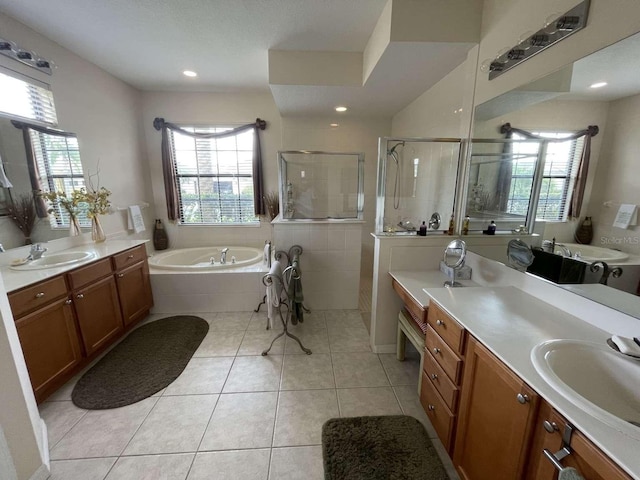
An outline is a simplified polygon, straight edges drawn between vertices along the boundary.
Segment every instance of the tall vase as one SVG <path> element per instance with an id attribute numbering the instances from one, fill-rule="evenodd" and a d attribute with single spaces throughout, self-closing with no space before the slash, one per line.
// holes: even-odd
<path id="1" fill-rule="evenodd" d="M 69 220 L 70 218 L 69 236 L 71 237 L 81 235 L 81 228 L 77 217 L 73 215 L 70 215 Z"/>
<path id="2" fill-rule="evenodd" d="M 101 224 L 97 215 L 92 217 L 91 228 L 91 234 L 92 240 L 96 243 L 100 243 L 106 241 L 106 236 Z"/>
<path id="3" fill-rule="evenodd" d="M 586 245 L 590 244 L 593 238 L 593 228 L 591 216 L 587 216 L 579 225 L 576 230 L 574 234 L 574 238 L 577 243 Z"/>

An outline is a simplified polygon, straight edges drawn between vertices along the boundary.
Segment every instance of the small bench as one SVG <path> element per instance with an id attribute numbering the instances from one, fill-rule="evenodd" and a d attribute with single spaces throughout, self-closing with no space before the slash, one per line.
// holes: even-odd
<path id="1" fill-rule="evenodd" d="M 397 360 L 404 361 L 405 357 L 406 340 L 409 340 L 416 349 L 420 355 L 420 372 L 418 382 L 418 393 L 420 392 L 422 377 L 421 373 L 423 368 L 425 336 L 415 322 L 410 318 L 408 313 L 403 310 L 399 312 L 398 317 L 397 342 L 397 350 L 396 352 Z"/>

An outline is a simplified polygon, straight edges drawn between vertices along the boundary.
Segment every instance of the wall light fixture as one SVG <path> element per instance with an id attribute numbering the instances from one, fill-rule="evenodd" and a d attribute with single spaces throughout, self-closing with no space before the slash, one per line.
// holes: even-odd
<path id="1" fill-rule="evenodd" d="M 52 61 L 44 59 L 34 52 L 21 47 L 14 42 L 0 38 L 0 54 L 13 59 L 47 74 L 52 76 L 52 71 L 55 65 Z"/>

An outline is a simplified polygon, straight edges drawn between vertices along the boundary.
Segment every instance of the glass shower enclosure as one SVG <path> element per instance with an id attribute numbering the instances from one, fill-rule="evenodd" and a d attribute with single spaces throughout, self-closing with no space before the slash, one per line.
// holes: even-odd
<path id="1" fill-rule="evenodd" d="M 362 220 L 364 201 L 364 153 L 342 152 L 308 151 L 299 150 L 297 151 L 279 151 L 279 197 L 281 209 L 281 218 L 285 220 L 347 220 Z"/>

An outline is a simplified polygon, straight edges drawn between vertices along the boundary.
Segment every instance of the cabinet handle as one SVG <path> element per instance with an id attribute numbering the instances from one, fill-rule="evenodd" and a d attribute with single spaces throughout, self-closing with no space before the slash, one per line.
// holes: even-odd
<path id="1" fill-rule="evenodd" d="M 441 351 L 441 349 L 440 349 L 436 347 L 436 348 L 433 349 L 434 354 L 439 354 Z"/>
<path id="2" fill-rule="evenodd" d="M 84 298 L 84 294 L 80 293 L 76 295 L 77 300 L 78 299 L 82 299 Z"/>
<path id="3" fill-rule="evenodd" d="M 431 374 L 430 376 L 432 380 L 434 380 L 438 379 L 438 375 L 434 373 L 435 374 Z"/>
<path id="4" fill-rule="evenodd" d="M 71 299 L 67 299 L 65 302 L 65 304 L 69 305 L 72 304 L 72 300 Z"/>
<path id="5" fill-rule="evenodd" d="M 551 422 L 547 420 L 546 419 L 543 423 L 543 425 L 544 429 L 549 433 L 553 433 L 560 430 L 558 426 L 555 422 Z"/>
<path id="6" fill-rule="evenodd" d="M 440 326 L 444 326 L 444 322 L 443 321 L 438 319 L 437 321 L 436 319 L 436 325 Z"/>
<path id="7" fill-rule="evenodd" d="M 129 259 L 133 259 L 135 257 L 133 256 L 135 255 L 131 254 L 127 256 L 128 261 Z"/>
<path id="8" fill-rule="evenodd" d="M 40 292 L 35 295 L 35 298 L 41 298 L 45 296 L 45 293 L 44 292 Z"/>
<path id="9" fill-rule="evenodd" d="M 530 400 L 529 396 L 525 394 L 519 393 L 516 398 L 519 403 L 524 404 L 528 403 Z"/>
<path id="10" fill-rule="evenodd" d="M 428 410 L 431 411 L 435 411 L 435 406 L 431 404 L 428 404 Z"/>
<path id="11" fill-rule="evenodd" d="M 117 275 L 119 279 L 120 278 L 122 278 L 125 276 L 123 275 L 125 274 L 121 273 Z"/>

